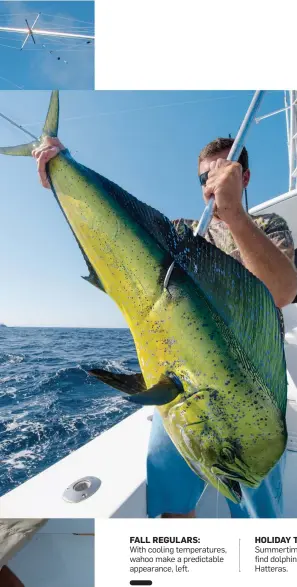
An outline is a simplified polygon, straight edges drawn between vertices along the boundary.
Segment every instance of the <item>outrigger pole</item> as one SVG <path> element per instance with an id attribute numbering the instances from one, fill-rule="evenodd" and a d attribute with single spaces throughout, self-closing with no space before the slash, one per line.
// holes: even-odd
<path id="1" fill-rule="evenodd" d="M 288 91 L 284 90 L 284 108 L 271 112 L 255 119 L 255 122 L 258 123 L 263 120 L 285 111 L 286 119 L 287 143 L 288 149 L 289 171 L 289 192 L 297 188 L 297 90 L 292 90 Z"/>
<path id="2" fill-rule="evenodd" d="M 25 20 L 27 26 L 26 28 L 12 27 L 0 27 L 0 31 L 7 32 L 17 33 L 22 34 L 26 34 L 26 37 L 20 49 L 22 50 L 29 38 L 31 37 L 35 45 L 36 43 L 34 37 L 39 35 L 42 36 L 49 36 L 63 38 L 75 39 L 79 39 L 89 41 L 96 39 L 94 35 L 89 35 L 74 33 L 70 33 L 58 31 L 53 31 L 42 29 L 38 29 L 34 28 L 41 14 L 40 12 L 36 18 L 31 27 L 26 19 Z"/>
<path id="3" fill-rule="evenodd" d="M 265 91 L 256 91 L 246 114 L 240 127 L 228 156 L 226 160 L 233 161 L 238 161 L 243 148 L 247 133 L 252 123 L 262 100 Z M 214 213 L 215 201 L 214 195 L 210 199 L 208 204 L 205 208 L 199 223 L 194 233 L 194 236 L 201 235 L 199 236 L 204 236 L 208 228 Z"/>

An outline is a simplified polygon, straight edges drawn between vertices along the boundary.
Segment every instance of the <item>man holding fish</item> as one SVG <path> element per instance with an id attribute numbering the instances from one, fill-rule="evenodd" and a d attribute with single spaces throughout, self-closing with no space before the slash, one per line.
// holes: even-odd
<path id="1" fill-rule="evenodd" d="M 249 182 L 250 176 L 247 150 L 243 149 L 238 163 L 226 160 L 234 140 L 220 138 L 208 144 L 199 155 L 198 170 L 205 204 L 213 194 L 215 198 L 215 214 L 205 235 L 205 239 L 228 255 L 232 256 L 263 282 L 271 294 L 279 313 L 283 334 L 283 326 L 281 308 L 292 302 L 297 293 L 297 279 L 294 264 L 294 243 L 286 222 L 276 214 L 250 215 L 244 209 L 242 203 L 242 195 Z M 148 517 L 195 517 L 195 507 L 205 488 L 205 481 L 192 470 L 176 448 L 165 430 L 161 416 L 156 409 L 154 416 L 148 456 Z M 280 517 L 282 513 L 282 471 L 284 460 L 284 455 L 258 487 L 254 488 L 250 485 L 243 494 L 244 499 L 239 503 L 228 502 L 232 517 Z M 37 161 L 39 176 L 43 187 L 50 187 L 47 176 L 46 164 L 64 148 L 58 138 L 46 137 L 37 149 L 32 152 Z M 181 220 L 173 221 L 177 232 L 181 235 L 189 229 L 195 230 L 198 221 Z"/>

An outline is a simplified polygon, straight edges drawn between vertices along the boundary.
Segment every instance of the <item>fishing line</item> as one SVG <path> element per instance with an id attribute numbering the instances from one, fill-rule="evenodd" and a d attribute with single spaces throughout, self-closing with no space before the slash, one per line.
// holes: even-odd
<path id="1" fill-rule="evenodd" d="M 67 29 L 79 32 L 80 31 L 84 32 L 93 31 L 94 29 L 95 28 L 90 26 L 88 27 L 83 27 L 67 26 Z M 52 30 L 54 30 L 58 32 L 63 32 L 63 31 L 60 26 L 61 25 L 54 25 L 50 23 L 45 23 L 50 25 Z"/>
<path id="2" fill-rule="evenodd" d="M 203 490 L 199 498 L 197 503 L 196 504 L 195 509 L 196 509 L 204 494 L 209 486 L 209 483 L 205 481 L 204 480 L 205 485 Z"/>
<path id="3" fill-rule="evenodd" d="M 39 16 L 46 16 L 52 19 L 61 19 L 70 21 L 75 22 L 81 22 L 85 24 L 93 26 L 94 24 L 93 22 L 81 20 L 73 17 L 67 17 L 59 16 L 55 14 L 49 14 L 41 12 Z M 22 13 L 16 13 L 10 14 L 12 13 L 6 13 L 4 14 L 0 13 L 0 18 L 5 17 L 10 17 L 10 18 L 18 16 L 22 17 L 29 16 L 35 16 L 37 12 L 33 12 L 27 13 L 29 12 L 24 12 Z M 83 27 L 86 28 L 88 27 Z"/>
<path id="4" fill-rule="evenodd" d="M 0 79 L 7 82 L 12 84 L 14 86 L 21 90 L 25 89 L 24 88 L 24 86 L 19 86 L 10 80 L 4 77 L 0 76 Z"/>
<path id="5" fill-rule="evenodd" d="M 68 53 L 70 52 L 81 53 L 79 52 L 83 53 L 89 51 L 89 49 L 87 48 L 71 48 L 67 49 L 61 48 L 63 49 L 52 49 L 52 52 L 59 52 L 63 53 L 67 52 Z"/>
<path id="6" fill-rule="evenodd" d="M 93 25 L 95 23 L 89 22 L 91 21 L 86 21 L 78 19 L 71 17 L 66 17 L 53 15 L 47 14 L 42 12 L 41 14 L 44 16 L 48 16 L 52 18 L 58 18 L 70 21 L 81 22 L 85 24 Z"/>
<path id="7" fill-rule="evenodd" d="M 40 46 L 41 47 L 30 49 L 25 49 L 24 52 L 34 52 L 40 54 L 44 54 L 50 51 L 55 52 L 74 52 L 78 53 L 81 52 L 81 53 L 89 51 L 89 48 L 85 47 L 74 48 L 68 49 L 63 47 L 59 49 L 56 48 L 51 50 L 47 48 Z M 5 45 L 5 44 L 0 43 L 0 47 L 4 47 L 17 50 L 18 51 L 20 51 L 19 47 Z"/>
<path id="8" fill-rule="evenodd" d="M 0 42 L 0 46 L 9 48 L 18 50 L 19 52 L 20 48 L 19 47 L 11 46 L 5 44 L 1 44 Z"/>
<path id="9" fill-rule="evenodd" d="M 243 499 L 244 497 L 244 502 L 248 512 L 250 518 L 258 518 L 257 513 L 247 492 L 246 493 L 246 489 L 241 486 L 240 485 Z"/>
<path id="10" fill-rule="evenodd" d="M 17 14 L 6 13 L 4 14 L 0 13 L 0 17 L 11 17 L 20 16 L 24 17 L 24 15 L 31 16 L 37 13 L 29 13 L 25 12 L 27 13 L 15 13 Z"/>
<path id="11" fill-rule="evenodd" d="M 218 480 L 217 494 L 216 505 L 216 518 L 219 518 L 219 487 L 221 482 L 220 478 L 217 478 Z"/>
<path id="12" fill-rule="evenodd" d="M 65 122 L 77 120 L 82 120 L 94 118 L 100 116 L 105 116 L 138 112 L 143 111 L 152 110 L 161 108 L 182 106 L 190 104 L 196 104 L 211 101 L 221 100 L 222 99 L 237 98 L 238 96 L 233 95 L 231 96 L 226 96 L 214 98 L 211 97 L 199 100 L 186 101 L 155 105 L 148 106 L 135 108 L 118 110 L 103 112 L 95 113 L 92 115 L 86 115 L 71 117 L 61 118 L 61 121 Z M 39 121 L 31 123 L 26 123 L 22 126 L 28 126 L 26 127 L 34 126 L 42 124 L 43 121 Z"/>
<path id="13" fill-rule="evenodd" d="M 24 130 L 23 126 L 16 123 L 11 119 L 0 112 L 0 117 L 1 117 L 7 121 L 12 125 L 16 127 L 20 130 L 21 130 L 32 138 L 38 141 L 39 141 L 39 138 L 34 135 L 25 129 Z"/>
<path id="14" fill-rule="evenodd" d="M 14 41 L 15 41 L 19 42 L 19 38 L 14 37 L 16 38 L 14 38 L 10 36 L 9 38 Z M 0 36 L 0 39 L 5 39 L 5 40 L 7 39 L 7 35 L 2 35 L 4 36 Z"/>
<path id="15" fill-rule="evenodd" d="M 74 49 L 69 49 L 62 47 L 59 49 L 52 49 L 52 51 L 56 51 L 54 52 L 61 51 L 59 52 L 66 51 L 85 52 L 89 50 L 89 48 L 83 47 L 78 47 Z M 29 49 L 31 48 L 24 49 L 24 53 L 25 52 L 45 53 L 43 45 L 35 48 Z M 19 47 L 11 46 L 4 44 L 0 43 L 0 47 L 4 47 L 17 50 L 19 52 L 20 52 L 20 48 Z"/>

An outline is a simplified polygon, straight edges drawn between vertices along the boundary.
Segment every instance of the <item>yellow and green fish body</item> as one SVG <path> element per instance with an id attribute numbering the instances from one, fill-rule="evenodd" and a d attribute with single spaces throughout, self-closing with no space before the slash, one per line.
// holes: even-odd
<path id="1" fill-rule="evenodd" d="M 237 502 L 241 499 L 240 483 L 253 487 L 258 485 L 282 455 L 286 444 L 285 410 L 286 406 L 286 371 L 281 331 L 273 301 L 265 286 L 236 261 L 202 239 L 186 232 L 183 238 L 178 235 L 169 220 L 159 212 L 142 203 L 107 179 L 74 161 L 67 150 L 48 162 L 48 175 L 51 187 L 81 249 L 90 271 L 88 280 L 111 297 L 124 314 L 135 342 L 141 373 L 132 376 L 109 373 L 101 369 L 91 371 L 101 380 L 129 394 L 129 399 L 137 403 L 157 405 L 168 433 L 177 448 L 193 470 L 216 487 L 227 497 Z M 55 137 L 58 127 L 58 93 L 53 93 L 44 133 Z M 0 149 L 3 154 L 30 155 L 34 144 Z M 174 260 L 175 266 L 166 289 L 163 284 L 169 267 Z"/>

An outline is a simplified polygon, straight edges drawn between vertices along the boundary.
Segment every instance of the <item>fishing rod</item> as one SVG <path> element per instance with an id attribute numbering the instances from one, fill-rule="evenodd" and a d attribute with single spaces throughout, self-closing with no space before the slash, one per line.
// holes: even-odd
<path id="1" fill-rule="evenodd" d="M 227 158 L 230 161 L 237 161 L 239 158 L 243 148 L 247 133 L 263 98 L 265 91 L 256 91 L 246 114 L 243 120 Z M 204 236 L 209 226 L 213 216 L 215 207 L 215 197 L 211 195 L 209 202 L 205 208 L 198 225 L 194 232 L 194 237 L 198 236 Z M 164 281 L 164 287 L 166 290 L 176 261 L 173 261 L 166 274 Z"/>
<path id="2" fill-rule="evenodd" d="M 246 114 L 243 120 L 235 139 L 227 158 L 228 161 L 238 161 L 243 148 L 248 131 L 253 121 L 264 95 L 265 91 L 258 90 L 256 91 Z M 204 236 L 209 226 L 213 216 L 215 207 L 215 199 L 212 195 L 209 202 L 205 208 L 196 230 L 194 232 L 194 236 Z"/>

